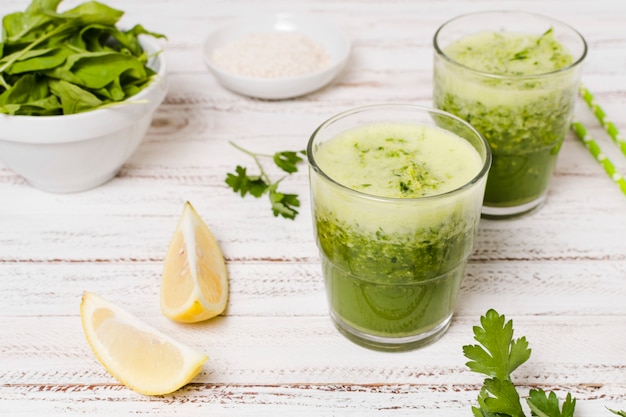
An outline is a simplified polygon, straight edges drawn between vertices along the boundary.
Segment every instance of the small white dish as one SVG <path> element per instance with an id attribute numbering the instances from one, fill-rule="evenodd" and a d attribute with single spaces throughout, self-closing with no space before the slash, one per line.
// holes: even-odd
<path id="1" fill-rule="evenodd" d="M 350 52 L 350 42 L 335 26 L 324 20 L 310 15 L 281 13 L 271 15 L 253 16 L 236 20 L 221 27 L 210 34 L 204 41 L 202 48 L 205 63 L 220 83 L 225 87 L 235 92 L 246 96 L 264 99 L 286 99 L 304 95 L 320 89 L 328 84 L 340 73 L 348 59 Z M 246 35 L 273 31 L 294 32 L 308 37 L 326 50 L 330 57 L 331 63 L 321 70 L 302 75 L 286 77 L 268 78 L 245 76 L 223 70 L 212 62 L 212 57 L 215 50 Z"/>

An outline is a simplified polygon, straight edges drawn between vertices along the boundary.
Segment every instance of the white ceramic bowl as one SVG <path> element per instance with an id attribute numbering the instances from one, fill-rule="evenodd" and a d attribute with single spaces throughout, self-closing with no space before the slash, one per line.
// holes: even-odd
<path id="1" fill-rule="evenodd" d="M 266 99 L 284 99 L 304 95 L 319 89 L 331 82 L 343 68 L 350 54 L 350 41 L 332 24 L 315 16 L 281 13 L 279 14 L 254 16 L 243 18 L 227 24 L 211 33 L 205 40 L 203 44 L 203 55 L 205 63 L 220 83 L 225 87 L 237 93 L 252 97 Z M 271 31 L 285 31 L 298 33 L 306 36 L 322 46 L 329 53 L 331 60 L 331 64 L 322 70 L 299 76 L 276 78 L 265 78 L 245 76 L 225 71 L 214 64 L 211 59 L 214 51 L 228 43 L 248 34 L 267 32 Z"/>
<path id="2" fill-rule="evenodd" d="M 70 115 L 46 116 L 17 116 L 0 114 L 0 160 L 38 189 L 53 192 L 79 192 L 96 187 L 112 179 L 138 147 L 150 125 L 155 110 L 162 102 L 167 92 L 166 63 L 161 53 L 152 58 L 148 65 L 157 72 L 150 85 L 124 103 L 107 108 Z M 150 55 L 161 50 L 157 40 L 142 35 L 141 44 Z"/>

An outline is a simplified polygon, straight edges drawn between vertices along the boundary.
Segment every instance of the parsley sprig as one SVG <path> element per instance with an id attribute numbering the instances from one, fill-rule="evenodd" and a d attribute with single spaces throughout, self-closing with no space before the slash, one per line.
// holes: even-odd
<path id="1" fill-rule="evenodd" d="M 298 213 L 296 208 L 300 206 L 300 202 L 297 194 L 290 194 L 279 192 L 278 188 L 281 182 L 287 175 L 282 177 L 276 181 L 272 181 L 261 163 L 261 158 L 270 158 L 278 168 L 290 175 L 298 171 L 298 164 L 304 160 L 301 156 L 306 155 L 306 151 L 285 151 L 277 152 L 273 155 L 251 152 L 230 141 L 232 146 L 247 154 L 253 158 L 260 172 L 258 175 L 249 175 L 246 167 L 238 165 L 233 173 L 228 173 L 225 180 L 226 184 L 232 188 L 234 192 L 238 192 L 243 197 L 249 194 L 256 198 L 268 194 L 271 205 L 272 211 L 275 217 L 280 215 L 284 218 L 294 220 Z"/>
<path id="2" fill-rule="evenodd" d="M 506 321 L 505 316 L 499 314 L 491 308 L 480 320 L 482 326 L 473 326 L 474 339 L 480 344 L 463 346 L 464 356 L 470 360 L 466 364 L 472 371 L 487 375 L 478 397 L 478 407 L 471 407 L 474 417 L 525 417 L 522 407 L 520 396 L 511 379 L 511 373 L 530 358 L 531 350 L 525 337 L 513 339 L 513 320 Z M 573 417 L 576 401 L 569 392 L 561 405 L 555 392 L 546 392 L 541 389 L 531 389 L 526 400 L 532 416 L 541 417 Z M 626 417 L 626 412 L 609 409 L 612 413 L 622 417 Z"/>

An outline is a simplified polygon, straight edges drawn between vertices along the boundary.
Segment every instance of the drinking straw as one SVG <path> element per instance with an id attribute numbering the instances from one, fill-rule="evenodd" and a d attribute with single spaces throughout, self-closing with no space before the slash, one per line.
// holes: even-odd
<path id="1" fill-rule="evenodd" d="M 581 84 L 579 88 L 579 94 L 586 103 L 597 119 L 604 128 L 614 142 L 626 157 L 626 141 L 612 121 L 609 120 L 604 110 L 597 104 L 593 95 L 586 87 Z"/>
<path id="2" fill-rule="evenodd" d="M 605 171 L 609 176 L 620 188 L 624 195 L 626 195 L 626 181 L 622 175 L 617 170 L 614 165 L 602 151 L 600 147 L 593 137 L 588 133 L 586 128 L 579 121 L 574 121 L 571 126 L 576 135 L 578 136 L 600 165 L 602 165 Z"/>

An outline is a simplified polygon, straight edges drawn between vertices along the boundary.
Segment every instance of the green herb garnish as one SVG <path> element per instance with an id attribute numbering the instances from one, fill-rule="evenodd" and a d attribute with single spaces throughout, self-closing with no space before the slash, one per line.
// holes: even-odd
<path id="1" fill-rule="evenodd" d="M 529 50 L 527 49 L 517 52 L 514 54 L 512 59 L 515 60 L 520 60 L 527 59 L 529 54 Z"/>
<path id="2" fill-rule="evenodd" d="M 138 41 L 138 36 L 144 34 L 159 38 L 166 37 L 137 25 L 127 31 L 121 31 L 115 26 L 124 13 L 96 1 L 88 1 L 62 13 L 56 11 L 62 0 L 33 0 L 24 12 L 17 12 L 6 15 L 2 20 L 2 41 L 0 45 L 0 113 L 15 115 L 57 115 L 78 113 L 120 102 L 136 94 L 147 86 L 155 73 L 146 65 L 149 58 Z"/>
<path id="3" fill-rule="evenodd" d="M 271 203 L 272 211 L 275 217 L 280 216 L 294 220 L 298 213 L 296 207 L 300 207 L 300 202 L 296 194 L 286 194 L 278 191 L 278 187 L 280 183 L 286 176 L 284 176 L 276 181 L 272 181 L 261 164 L 260 158 L 271 158 L 277 167 L 290 175 L 298 171 L 298 164 L 303 161 L 301 155 L 306 155 L 306 151 L 283 151 L 270 155 L 251 152 L 231 142 L 232 146 L 249 155 L 253 158 L 260 172 L 260 175 L 248 175 L 247 168 L 238 165 L 235 170 L 235 173 L 228 173 L 225 181 L 227 185 L 244 197 L 248 194 L 258 198 L 267 193 Z"/>
<path id="4" fill-rule="evenodd" d="M 469 345 L 463 346 L 464 356 L 470 360 L 466 365 L 474 372 L 485 374 L 489 377 L 485 379 L 478 398 L 478 407 L 472 407 L 473 415 L 477 417 L 525 417 L 522 407 L 519 394 L 511 379 L 511 373 L 530 358 L 531 350 L 525 337 L 513 339 L 513 320 L 506 321 L 505 316 L 499 314 L 491 308 L 480 320 L 482 327 L 474 326 L 473 330 L 475 339 L 481 345 Z M 526 400 L 532 416 L 541 417 L 573 417 L 576 401 L 569 392 L 565 399 L 561 404 L 555 392 L 546 392 L 541 389 L 531 389 Z M 626 417 L 626 412 L 609 409 L 613 413 L 622 417 Z"/>

